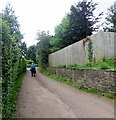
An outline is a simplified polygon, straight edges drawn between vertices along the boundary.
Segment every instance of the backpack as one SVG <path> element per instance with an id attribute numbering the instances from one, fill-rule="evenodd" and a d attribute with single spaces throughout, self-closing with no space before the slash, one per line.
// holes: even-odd
<path id="1" fill-rule="evenodd" d="M 30 70 L 33 71 L 35 74 L 36 72 L 36 71 L 35 67 Z"/>

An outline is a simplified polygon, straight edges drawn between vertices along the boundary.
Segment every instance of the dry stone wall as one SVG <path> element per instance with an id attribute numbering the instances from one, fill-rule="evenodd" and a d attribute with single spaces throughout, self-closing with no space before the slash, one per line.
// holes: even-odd
<path id="1" fill-rule="evenodd" d="M 115 79 L 116 81 L 116 70 L 83 70 L 75 69 L 59 68 L 55 68 L 49 67 L 48 70 L 49 72 L 59 75 L 63 77 L 65 77 L 75 82 L 83 84 L 84 86 L 88 88 L 88 87 L 93 88 L 99 89 L 105 91 L 112 92 L 116 92 L 115 89 L 116 91 L 116 86 L 115 81 L 116 83 Z"/>

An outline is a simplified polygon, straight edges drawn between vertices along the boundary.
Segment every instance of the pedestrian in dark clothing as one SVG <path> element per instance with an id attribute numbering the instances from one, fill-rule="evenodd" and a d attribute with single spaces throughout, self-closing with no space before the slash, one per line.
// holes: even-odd
<path id="1" fill-rule="evenodd" d="M 35 77 L 36 72 L 36 68 L 34 64 L 32 62 L 32 64 L 30 68 L 32 78 L 33 77 Z"/>

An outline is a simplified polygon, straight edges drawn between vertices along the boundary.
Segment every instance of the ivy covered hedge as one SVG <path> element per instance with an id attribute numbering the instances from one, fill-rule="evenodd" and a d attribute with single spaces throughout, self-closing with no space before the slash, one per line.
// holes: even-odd
<path id="1" fill-rule="evenodd" d="M 17 97 L 18 92 L 17 92 L 19 85 L 19 79 L 22 74 L 26 71 L 26 63 L 25 59 L 22 54 L 21 44 L 21 40 L 23 37 L 21 33 L 19 28 L 19 24 L 17 20 L 17 18 L 14 14 L 14 12 L 11 7 L 10 4 L 7 4 L 5 9 L 2 14 L 2 118 L 6 118 L 8 119 L 13 117 L 13 113 L 15 109 L 15 105 Z"/>

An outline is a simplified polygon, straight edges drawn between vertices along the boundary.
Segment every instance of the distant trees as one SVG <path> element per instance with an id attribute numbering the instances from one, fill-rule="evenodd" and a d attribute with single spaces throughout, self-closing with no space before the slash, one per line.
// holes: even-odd
<path id="1" fill-rule="evenodd" d="M 1 40 L 2 46 L 2 104 L 3 102 L 2 109 L 2 118 L 10 118 L 12 117 L 12 113 L 14 110 L 15 99 L 17 95 L 17 93 L 16 91 L 18 82 L 17 80 L 20 75 L 24 72 L 26 71 L 26 64 L 25 60 L 22 56 L 21 49 L 21 40 L 23 37 L 20 31 L 20 26 L 17 20 L 17 18 L 14 14 L 14 12 L 10 4 L 7 4 L 4 11 L 3 10 L 2 17 L 2 42 Z"/>
<path id="2" fill-rule="evenodd" d="M 38 31 L 37 36 L 38 43 L 37 44 L 37 57 L 36 55 L 38 62 L 39 66 L 42 68 L 46 68 L 48 65 L 48 56 L 50 52 L 50 43 L 49 42 L 51 37 L 48 32 L 42 31 Z"/>
<path id="3" fill-rule="evenodd" d="M 96 23 L 98 23 L 103 13 L 101 13 L 96 17 L 94 14 L 94 10 L 96 9 L 97 3 L 94 3 L 93 0 L 82 0 L 71 6 L 70 11 L 69 13 L 65 15 L 60 24 L 56 26 L 55 30 L 55 34 L 54 36 L 48 35 L 50 34 L 44 31 L 39 31 L 37 34 L 37 38 L 38 42 L 37 45 L 32 47 L 32 46 L 28 48 L 27 57 L 29 59 L 36 61 L 40 66 L 46 68 L 44 67 L 48 66 L 48 54 L 49 54 L 56 51 L 61 49 L 69 45 L 79 41 L 86 37 L 91 35 L 93 31 L 95 31 L 100 27 L 96 26 Z M 115 29 L 115 4 L 111 7 L 110 7 L 108 15 L 106 18 L 106 20 L 111 23 L 112 23 L 112 25 L 111 29 L 107 28 L 110 31 Z M 89 56 L 90 58 L 91 60 L 91 56 Z M 28 57 L 31 56 L 31 58 Z M 33 59 L 36 58 L 36 60 Z M 35 54 L 36 51 L 36 56 Z"/>
<path id="4" fill-rule="evenodd" d="M 116 2 L 114 2 L 114 4 L 109 7 L 108 10 L 107 16 L 106 19 L 106 23 L 105 21 L 106 25 L 104 28 L 105 31 L 114 32 L 116 32 Z"/>
<path id="5" fill-rule="evenodd" d="M 76 4 L 71 6 L 70 13 L 66 14 L 66 15 L 63 19 L 61 23 L 57 26 L 56 26 L 55 30 L 55 34 L 54 36 L 50 36 L 49 33 L 48 33 L 44 31 L 39 31 L 37 34 L 37 38 L 38 42 L 37 47 L 37 52 L 36 59 L 37 59 L 40 66 L 45 68 L 46 67 L 48 66 L 48 55 L 52 52 L 54 52 L 63 48 L 84 38 L 91 35 L 93 31 L 94 31 L 99 28 L 94 25 L 98 22 L 99 22 L 100 16 L 103 14 L 101 13 L 97 16 L 99 17 L 95 17 L 93 13 L 96 8 L 96 5 L 98 5 L 91 0 L 89 1 L 85 0 L 81 0 L 83 1 L 80 1 Z"/>
<path id="6" fill-rule="evenodd" d="M 50 39 L 53 37 L 49 35 L 49 32 L 42 31 L 38 31 L 36 37 L 38 38 L 36 38 L 38 41 L 39 42 L 35 45 L 33 45 L 27 48 L 27 51 L 26 58 L 28 62 L 30 60 L 31 63 L 31 60 L 35 62 L 34 63 L 38 64 L 41 69 L 45 69 L 48 65 L 48 56 L 50 53 L 50 49 L 51 45 L 50 44 Z"/>
<path id="7" fill-rule="evenodd" d="M 51 43 L 53 46 L 51 50 L 53 51 L 53 52 L 69 45 L 76 42 L 82 40 L 80 39 L 86 38 L 86 37 L 91 35 L 93 31 L 94 31 L 99 28 L 94 25 L 98 22 L 99 22 L 100 16 L 103 14 L 101 13 L 97 16 L 99 17 L 95 17 L 93 13 L 96 8 L 96 6 L 97 4 L 92 1 L 82 0 L 83 1 L 79 1 L 77 4 L 71 6 L 70 11 L 70 13 L 66 15 L 62 21 L 62 23 L 56 27 L 55 32 L 55 36 L 51 38 Z"/>
<path id="8" fill-rule="evenodd" d="M 33 62 L 36 63 L 37 63 L 36 58 L 36 53 L 37 49 L 35 45 L 31 45 L 33 46 L 28 47 L 26 54 L 26 59 L 31 60 L 35 61 Z"/>

